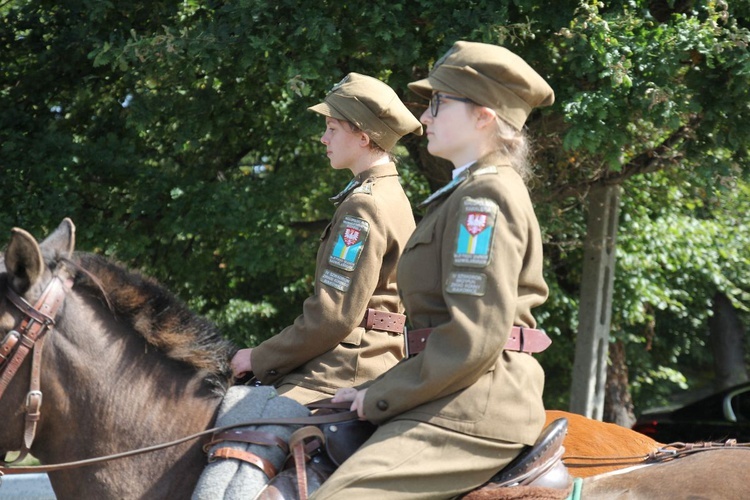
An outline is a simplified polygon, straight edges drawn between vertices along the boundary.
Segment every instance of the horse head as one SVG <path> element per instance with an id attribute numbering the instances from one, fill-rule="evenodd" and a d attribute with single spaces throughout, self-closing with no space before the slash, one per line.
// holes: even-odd
<path id="1" fill-rule="evenodd" d="M 4 292 L 0 314 L 0 338 L 4 339 L 0 348 L 4 355 L 0 360 L 0 412 L 3 424 L 0 434 L 0 453 L 8 449 L 17 450 L 30 446 L 34 435 L 28 435 L 28 423 L 24 431 L 24 415 L 39 410 L 32 407 L 41 405 L 41 395 L 32 394 L 28 384 L 10 383 L 15 379 L 27 381 L 31 379 L 31 364 L 18 354 L 21 347 L 28 347 L 27 356 L 34 346 L 16 330 L 21 325 L 30 330 L 37 326 L 37 341 L 42 342 L 48 328 L 38 326 L 39 318 L 31 319 L 28 315 L 35 311 L 33 304 L 37 303 L 45 292 L 56 294 L 54 308 L 57 309 L 71 283 L 71 273 L 62 265 L 49 266 L 47 262 L 61 262 L 72 257 L 75 243 L 75 228 L 71 220 L 66 218 L 53 233 L 40 244 L 25 230 L 17 228 L 12 229 L 11 238 L 0 264 L 0 291 Z M 41 312 L 43 322 L 48 316 L 51 326 L 56 311 Z M 49 286 L 53 279 L 65 285 L 53 289 Z M 48 307 L 52 302 L 41 300 Z M 24 434 L 26 443 L 19 441 Z"/>
<path id="2" fill-rule="evenodd" d="M 195 314 L 157 282 L 99 255 L 75 251 L 75 226 L 66 218 L 41 244 L 25 230 L 15 228 L 0 262 L 0 356 L 6 346 L 6 361 L 0 357 L 0 362 L 0 401 L 0 453 L 29 447 L 31 454 L 48 464 L 99 457 L 167 442 L 207 429 L 213 421 L 221 398 L 232 380 L 229 362 L 236 347 L 221 336 L 214 324 Z M 180 498 L 190 491 L 205 461 L 200 442 L 192 442 L 156 453 L 49 475 L 58 498 Z M 11 355 L 28 343 L 28 355 L 16 362 Z M 35 332 L 41 341 L 31 342 L 25 337 L 40 324 L 47 325 Z M 29 442 L 29 420 L 33 421 L 35 440 Z M 13 363 L 15 373 L 7 377 L 7 367 Z"/>

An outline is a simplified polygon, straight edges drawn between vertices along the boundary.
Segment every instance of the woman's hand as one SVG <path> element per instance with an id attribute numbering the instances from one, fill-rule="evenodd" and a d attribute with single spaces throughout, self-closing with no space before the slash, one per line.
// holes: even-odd
<path id="1" fill-rule="evenodd" d="M 356 395 L 350 408 L 351 411 L 357 411 L 358 416 L 360 420 L 366 420 L 366 417 L 364 407 L 364 401 L 367 390 L 368 389 L 358 390 Z"/>
<path id="2" fill-rule="evenodd" d="M 342 388 L 338 389 L 334 396 L 332 397 L 331 402 L 336 403 L 343 402 L 354 401 L 358 391 L 354 388 Z"/>
<path id="3" fill-rule="evenodd" d="M 252 348 L 246 348 L 238 351 L 231 360 L 230 364 L 234 377 L 238 379 L 240 378 L 249 372 L 252 372 Z"/>
<path id="4" fill-rule="evenodd" d="M 367 389 L 359 390 L 352 388 L 343 388 L 338 390 L 331 400 L 334 403 L 351 401 L 350 411 L 356 411 L 360 420 L 367 420 L 364 411 L 364 400 Z"/>

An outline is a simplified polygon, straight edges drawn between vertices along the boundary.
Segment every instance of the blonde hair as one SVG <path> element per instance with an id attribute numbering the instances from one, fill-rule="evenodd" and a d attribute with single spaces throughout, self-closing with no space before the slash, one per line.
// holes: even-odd
<path id="1" fill-rule="evenodd" d="M 501 153 L 509 159 L 512 167 L 521 177 L 527 185 L 533 176 L 531 158 L 531 148 L 530 141 L 524 129 L 520 130 L 516 129 L 497 115 L 496 120 L 495 143 L 496 141 L 495 151 Z"/>
<path id="2" fill-rule="evenodd" d="M 525 128 L 518 130 L 508 122 L 499 116 L 496 111 L 495 116 L 495 124 L 494 137 L 490 138 L 495 141 L 490 154 L 498 154 L 504 157 L 509 161 L 511 166 L 519 175 L 527 186 L 533 177 L 530 139 L 526 133 Z M 468 106 L 475 109 L 485 107 L 472 101 Z"/>

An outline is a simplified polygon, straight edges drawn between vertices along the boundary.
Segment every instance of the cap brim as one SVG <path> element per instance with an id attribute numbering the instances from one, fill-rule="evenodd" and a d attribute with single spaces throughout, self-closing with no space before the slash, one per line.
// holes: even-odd
<path id="1" fill-rule="evenodd" d="M 322 115 L 340 120 L 348 121 L 348 119 L 341 114 L 332 107 L 326 102 L 323 102 L 316 105 L 308 107 L 308 111 L 311 111 Z"/>
<path id="2" fill-rule="evenodd" d="M 426 99 L 430 99 L 434 90 L 428 78 L 424 79 L 410 83 L 407 85 L 410 90 L 421 97 Z"/>

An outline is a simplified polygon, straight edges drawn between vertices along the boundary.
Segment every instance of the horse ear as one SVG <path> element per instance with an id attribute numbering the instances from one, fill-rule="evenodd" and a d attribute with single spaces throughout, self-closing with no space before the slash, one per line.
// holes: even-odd
<path id="1" fill-rule="evenodd" d="M 41 246 L 45 252 L 50 251 L 56 252 L 66 258 L 71 258 L 75 245 L 75 226 L 70 218 L 65 218 L 55 230 L 55 231 L 42 241 Z"/>
<path id="2" fill-rule="evenodd" d="M 11 282 L 15 290 L 20 294 L 25 292 L 35 283 L 39 280 L 44 270 L 44 263 L 40 248 L 37 242 L 29 233 L 22 229 L 14 227 L 11 231 L 11 239 L 5 253 L 5 259 L 6 267 L 11 278 Z"/>

